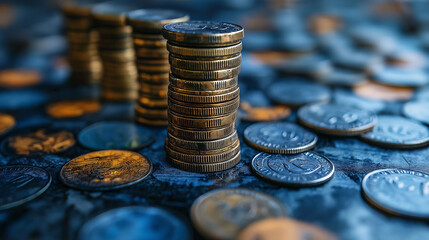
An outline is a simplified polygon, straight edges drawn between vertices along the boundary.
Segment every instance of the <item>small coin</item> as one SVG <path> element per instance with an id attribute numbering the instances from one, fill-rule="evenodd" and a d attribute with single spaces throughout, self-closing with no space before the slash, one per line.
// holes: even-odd
<path id="1" fill-rule="evenodd" d="M 240 72 L 242 67 L 238 66 L 237 67 L 226 69 L 211 71 L 204 71 L 192 70 L 182 69 L 174 67 L 171 67 L 171 73 L 176 77 L 185 79 L 196 80 L 220 80 L 232 78 L 236 77 Z"/>
<path id="2" fill-rule="evenodd" d="M 272 217 L 282 217 L 286 216 L 286 210 L 283 204 L 278 200 L 269 195 L 261 192 L 239 188 L 223 189 L 211 191 L 204 194 L 195 200 L 191 208 L 191 218 L 193 223 L 196 228 L 204 237 L 212 239 L 235 239 L 241 230 L 250 224 L 259 220 Z"/>
<path id="3" fill-rule="evenodd" d="M 376 125 L 377 119 L 376 115 L 368 111 L 350 106 L 338 104 L 314 104 L 312 105 L 304 106 L 298 110 L 297 116 L 300 123 L 320 133 L 342 136 L 358 135 L 369 131 Z"/>
<path id="4" fill-rule="evenodd" d="M 38 167 L 19 165 L 14 166 L 4 166 L 0 167 L 0 210 L 8 209 L 25 203 L 34 199 L 42 194 L 49 188 L 52 179 L 49 173 L 43 169 Z"/>
<path id="5" fill-rule="evenodd" d="M 181 56 L 192 57 L 219 57 L 233 55 L 240 53 L 242 49 L 242 44 L 241 42 L 238 44 L 234 45 L 225 47 L 207 48 L 200 48 L 186 47 L 175 45 L 168 43 L 167 44 L 167 49 L 170 53 Z"/>
<path id="6" fill-rule="evenodd" d="M 329 100 L 331 93 L 330 89 L 322 85 L 305 81 L 292 80 L 288 81 L 282 81 L 276 82 L 268 86 L 266 93 L 271 100 L 277 103 L 292 107 L 298 107 L 306 104 L 320 102 Z"/>
<path id="7" fill-rule="evenodd" d="M 79 143 L 85 147 L 94 150 L 120 149 L 127 150 L 135 150 L 150 145 L 154 140 L 150 130 L 142 126 L 140 126 L 130 122 L 119 122 L 113 121 L 111 122 L 101 122 L 93 124 L 85 128 L 79 133 L 78 138 Z"/>
<path id="8" fill-rule="evenodd" d="M 380 169 L 367 174 L 362 181 L 362 191 L 366 200 L 371 204 L 384 211 L 392 214 L 407 217 L 429 219 L 429 197 L 428 199 L 427 194 L 429 183 L 429 174 L 412 170 L 400 169 Z"/>
<path id="9" fill-rule="evenodd" d="M 192 240 L 192 232 L 184 221 L 180 217 L 161 208 L 148 206 L 131 206 L 129 207 L 123 207 L 107 211 L 97 216 L 86 223 L 79 232 L 78 240 L 105 240 L 128 239 L 166 240 L 164 239 L 179 240 Z M 107 234 L 106 229 L 107 229 L 115 234 Z"/>
<path id="10" fill-rule="evenodd" d="M 170 54 L 169 58 L 169 62 L 172 67 L 191 70 L 200 71 L 213 71 L 226 69 L 233 68 L 240 66 L 241 62 L 241 54 L 234 55 L 224 59 L 211 60 L 192 60 L 176 57 Z"/>
<path id="11" fill-rule="evenodd" d="M 51 104 L 46 108 L 46 112 L 52 117 L 57 118 L 70 118 L 82 116 L 82 115 L 92 113 L 99 111 L 100 107 L 101 107 L 99 102 L 98 101 L 88 100 L 77 100 L 75 101 L 63 101 Z"/>
<path id="12" fill-rule="evenodd" d="M 237 155 L 226 161 L 214 163 L 198 164 L 200 163 L 190 163 L 178 160 L 168 156 L 167 160 L 172 166 L 176 167 L 185 171 L 202 173 L 215 172 L 224 171 L 233 167 L 238 164 L 241 158 L 241 156 L 239 152 Z"/>
<path id="13" fill-rule="evenodd" d="M 237 141 L 238 137 L 237 133 L 235 130 L 233 133 L 228 136 L 225 137 L 220 139 L 208 141 L 196 141 L 186 140 L 179 138 L 176 137 L 169 133 L 168 134 L 168 139 L 169 143 L 178 147 L 179 148 L 187 149 L 191 151 L 208 151 L 226 148 L 227 147 L 231 145 L 235 142 Z"/>
<path id="14" fill-rule="evenodd" d="M 42 78 L 40 73 L 38 71 L 34 70 L 15 69 L 12 69 L 8 70 L 4 70 L 0 71 L 0 87 L 11 88 L 15 88 L 33 86 L 39 83 L 40 83 Z"/>
<path id="15" fill-rule="evenodd" d="M 405 101 L 410 99 L 413 95 L 413 89 L 409 87 L 404 87 L 392 86 L 374 82 L 367 82 L 353 87 L 353 92 L 358 96 L 367 99 L 375 100 L 379 100 L 391 102 L 398 101 Z"/>
<path id="16" fill-rule="evenodd" d="M 137 183 L 148 177 L 152 170 L 152 164 L 150 160 L 143 156 L 134 152 L 122 150 L 104 150 L 85 154 L 73 159 L 64 165 L 60 172 L 60 178 L 63 183 L 68 186 L 74 188 L 91 191 L 98 191 L 111 190 L 126 187 Z"/>
<path id="17" fill-rule="evenodd" d="M 315 134 L 295 124 L 289 123 L 255 123 L 246 128 L 244 132 L 244 140 L 252 147 L 262 151 L 271 153 L 294 154 L 308 150 L 314 147 L 318 139 Z"/>
<path id="18" fill-rule="evenodd" d="M 133 28 L 137 32 L 151 32 L 160 33 L 164 25 L 171 23 L 184 22 L 189 20 L 189 15 L 185 14 L 185 13 L 173 10 L 163 9 L 139 9 L 137 10 L 131 11 L 127 13 L 128 22 Z"/>
<path id="19" fill-rule="evenodd" d="M 240 120 L 254 122 L 262 122 L 277 121 L 282 120 L 289 116 L 291 112 L 291 108 L 284 106 L 280 106 L 258 107 L 253 107 L 247 102 L 241 102 L 240 105 L 240 110 L 242 110 L 242 115 L 240 116 Z"/>
<path id="20" fill-rule="evenodd" d="M 373 130 L 360 136 L 365 141 L 372 144 L 383 147 L 392 148 L 404 149 L 422 147 L 428 145 L 429 141 L 429 128 L 419 123 L 412 120 L 397 116 L 389 115 L 382 115 L 377 117 L 377 123 Z"/>
<path id="21" fill-rule="evenodd" d="M 0 113 L 0 135 L 3 135 L 13 128 L 15 126 L 16 122 L 13 116 L 4 113 Z"/>
<path id="22" fill-rule="evenodd" d="M 304 152 L 293 155 L 287 155 L 263 153 L 257 154 L 253 159 L 251 165 L 256 174 L 264 179 L 283 185 L 295 187 L 308 187 L 322 184 L 330 180 L 333 176 L 335 169 L 333 164 L 330 160 L 323 156 L 313 152 Z"/>
<path id="23" fill-rule="evenodd" d="M 427 125 L 429 125 L 429 101 L 413 101 L 405 103 L 402 110 L 404 115 L 409 118 L 417 120 Z"/>

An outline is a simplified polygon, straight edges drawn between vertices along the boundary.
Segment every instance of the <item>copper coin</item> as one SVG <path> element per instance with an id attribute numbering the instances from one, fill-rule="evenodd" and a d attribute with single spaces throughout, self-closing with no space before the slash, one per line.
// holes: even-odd
<path id="1" fill-rule="evenodd" d="M 391 86 L 379 83 L 372 82 L 368 82 L 363 84 L 353 87 L 353 92 L 357 95 L 363 98 L 374 100 L 379 100 L 391 102 L 396 101 L 404 101 L 408 100 L 412 97 L 413 93 L 413 89 L 409 87 L 405 87 Z"/>

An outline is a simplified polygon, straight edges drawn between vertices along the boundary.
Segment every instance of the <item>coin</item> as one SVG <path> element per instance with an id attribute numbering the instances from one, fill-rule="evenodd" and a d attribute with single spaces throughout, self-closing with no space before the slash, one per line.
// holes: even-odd
<path id="1" fill-rule="evenodd" d="M 389 101 L 387 102 L 402 101 L 409 100 L 413 94 L 413 89 L 409 87 L 405 87 L 391 86 L 383 84 L 372 82 L 369 82 L 359 85 L 353 87 L 353 91 L 356 95 L 366 99 L 376 100 Z"/>
<path id="2" fill-rule="evenodd" d="M 100 107 L 101 107 L 99 102 L 98 101 L 88 100 L 78 100 L 74 101 L 63 101 L 54 103 L 50 105 L 46 108 L 46 112 L 52 117 L 57 118 L 70 118 L 82 116 L 82 115 L 92 113 L 99 111 Z"/>
<path id="3" fill-rule="evenodd" d="M 172 98 L 182 102 L 197 103 L 218 103 L 230 101 L 238 97 L 239 95 L 239 88 L 238 86 L 228 89 L 221 90 L 215 91 L 189 91 L 169 86 L 168 89 L 168 95 Z"/>
<path id="4" fill-rule="evenodd" d="M 286 210 L 282 203 L 271 196 L 261 192 L 239 188 L 233 188 L 231 189 L 223 189 L 211 191 L 202 195 L 195 200 L 191 208 L 191 218 L 193 223 L 196 228 L 204 237 L 212 239 L 235 239 L 241 230 L 253 222 L 263 219 L 273 217 L 282 217 L 286 215 Z"/>
<path id="5" fill-rule="evenodd" d="M 382 147 L 404 149 L 422 147 L 428 145 L 429 141 L 429 128 L 415 121 L 401 117 L 397 116 L 389 115 L 382 115 L 377 117 L 377 123 L 373 130 L 362 135 L 361 136 L 362 140 L 375 145 Z"/>
<path id="6" fill-rule="evenodd" d="M 319 81 L 320 83 L 335 86 L 351 87 L 362 84 L 368 81 L 366 74 L 359 72 L 347 70 L 338 69 L 334 69 L 333 71 L 328 74 L 324 77 L 320 78 Z"/>
<path id="7" fill-rule="evenodd" d="M 85 147 L 94 150 L 118 149 L 129 150 L 134 150 L 145 147 L 151 144 L 154 140 L 150 130 L 142 126 L 129 122 L 109 121 L 111 122 L 99 122 L 91 125 L 85 128 L 79 133 L 78 138 L 79 143 Z"/>
<path id="8" fill-rule="evenodd" d="M 273 83 L 267 87 L 266 92 L 267 96 L 274 102 L 292 107 L 298 107 L 306 104 L 320 102 L 329 100 L 331 93 L 330 89 L 322 85 L 305 81 L 293 80 L 286 80 Z"/>
<path id="9" fill-rule="evenodd" d="M 222 115 L 230 114 L 236 111 L 239 105 L 239 97 L 238 97 L 230 101 L 219 103 L 202 104 L 194 103 L 184 103 L 171 98 L 168 99 L 169 109 L 170 111 L 190 116 L 207 117 Z"/>
<path id="10" fill-rule="evenodd" d="M 176 146 L 180 148 L 186 149 L 189 151 L 207 151 L 221 149 L 225 148 L 231 145 L 235 142 L 237 141 L 238 137 L 237 133 L 235 130 L 233 133 L 228 136 L 216 140 L 206 141 L 198 141 L 186 140 L 179 138 L 178 138 L 173 135 L 169 133 L 168 134 L 168 140 L 171 144 Z"/>
<path id="11" fill-rule="evenodd" d="M 128 12 L 127 16 L 128 22 L 133 28 L 136 32 L 149 32 L 160 33 L 164 25 L 171 23 L 184 22 L 189 20 L 189 15 L 185 14 L 185 13 L 173 10 L 161 9 L 139 9 L 132 11 Z"/>
<path id="12" fill-rule="evenodd" d="M 126 16 L 127 12 L 135 9 L 135 6 L 127 5 L 122 3 L 114 2 L 103 2 L 95 5 L 91 10 L 92 16 L 94 21 L 97 25 L 101 25 L 120 26 L 126 25 Z"/>
<path id="13" fill-rule="evenodd" d="M 242 44 L 241 42 L 239 43 L 231 46 L 214 48 L 198 48 L 186 47 L 175 45 L 168 43 L 167 46 L 167 50 L 173 54 L 176 55 L 184 56 L 189 57 L 217 57 L 233 55 L 240 53 L 242 49 Z"/>
<path id="14" fill-rule="evenodd" d="M 129 206 L 110 210 L 103 213 L 88 221 L 82 228 L 79 233 L 78 238 L 80 240 L 103 240 L 126 239 L 166 240 L 164 239 L 179 240 L 192 240 L 192 233 L 188 226 L 180 217 L 161 208 L 149 206 Z M 106 229 L 113 233 L 111 234 L 106 234 Z"/>
<path id="15" fill-rule="evenodd" d="M 181 127 L 190 128 L 195 128 L 199 129 L 212 128 L 222 127 L 230 124 L 234 122 L 235 122 L 237 114 L 236 112 L 230 113 L 232 114 L 218 116 L 209 118 L 204 118 L 185 116 L 177 114 L 174 113 L 170 111 L 168 115 L 168 118 L 169 122 Z"/>
<path id="16" fill-rule="evenodd" d="M 380 169 L 367 174 L 362 181 L 362 191 L 365 198 L 370 204 L 386 212 L 396 215 L 407 217 L 426 219 L 429 219 L 429 198 L 427 197 L 427 193 L 429 185 L 429 174 L 417 171 L 404 169 Z"/>
<path id="17" fill-rule="evenodd" d="M 254 239 L 263 240 L 305 240 L 309 239 L 320 240 L 336 240 L 337 238 L 331 233 L 325 230 L 313 225 L 295 220 L 287 218 L 267 218 L 251 224 L 247 227 L 238 235 L 237 240 L 256 240 Z"/>
<path id="18" fill-rule="evenodd" d="M 332 62 L 335 66 L 351 70 L 362 72 L 371 73 L 375 67 L 382 65 L 382 61 L 381 57 L 373 53 L 362 51 L 353 50 L 347 49 L 348 50 L 338 51 L 332 56 Z"/>
<path id="19" fill-rule="evenodd" d="M 232 78 L 236 77 L 240 72 L 241 70 L 240 66 L 232 68 L 219 70 L 207 71 L 190 70 L 173 67 L 171 69 L 171 73 L 175 76 L 179 78 L 194 80 L 220 80 Z"/>
<path id="20" fill-rule="evenodd" d="M 358 135 L 370 131 L 376 125 L 377 117 L 372 113 L 368 111 L 350 106 L 338 104 L 314 104 L 305 106 L 299 109 L 297 113 L 298 119 L 301 124 L 323 134 L 328 134 L 342 136 L 347 136 Z"/>
<path id="21" fill-rule="evenodd" d="M 202 71 L 213 71 L 226 69 L 233 68 L 240 66 L 241 62 L 241 54 L 233 55 L 227 57 L 229 58 L 214 60 L 213 59 L 207 60 L 192 60 L 180 58 L 173 56 L 171 53 L 169 57 L 169 62 L 172 67 L 191 70 Z"/>
<path id="22" fill-rule="evenodd" d="M 12 208 L 23 204 L 36 198 L 45 192 L 49 187 L 52 180 L 50 174 L 45 170 L 41 168 L 32 166 L 17 165 L 15 166 L 4 166 L 0 167 L 0 210 Z"/>
<path id="23" fill-rule="evenodd" d="M 181 138 L 187 140 L 193 140 L 197 141 L 202 140 L 214 140 L 218 139 L 223 138 L 231 134 L 235 131 L 235 123 L 219 128 L 206 129 L 196 130 L 185 129 L 170 123 L 169 125 L 168 123 L 168 132 L 173 135 L 179 138 Z"/>
<path id="24" fill-rule="evenodd" d="M 238 77 L 222 80 L 206 81 L 202 81 L 188 80 L 177 78 L 171 75 L 170 76 L 170 83 L 173 87 L 182 89 L 186 90 L 199 91 L 213 91 L 225 89 L 235 87 L 238 85 Z"/>
<path id="25" fill-rule="evenodd" d="M 148 177 L 152 170 L 152 164 L 150 160 L 143 156 L 134 152 L 122 150 L 104 150 L 85 154 L 73 159 L 64 165 L 60 172 L 60 178 L 63 183 L 68 186 L 74 188 L 91 191 L 100 191 L 117 189 L 129 186 L 137 183 Z"/>
<path id="26" fill-rule="evenodd" d="M 8 114 L 2 113 L 0 113 L 0 135 L 2 135 L 6 133 L 10 130 L 16 125 L 16 121 L 15 121 L 14 117 Z"/>
<path id="27" fill-rule="evenodd" d="M 424 69 L 403 69 L 396 67 L 381 67 L 376 70 L 373 74 L 373 79 L 378 82 L 385 84 L 394 86 L 413 87 L 420 87 L 429 84 L 429 78 L 426 73 Z"/>
<path id="28" fill-rule="evenodd" d="M 187 171 L 201 173 L 205 173 L 223 171 L 231 168 L 235 166 L 240 161 L 241 157 L 240 153 L 239 153 L 230 159 L 222 162 L 210 163 L 203 164 L 199 163 L 190 163 L 182 161 L 175 159 L 170 156 L 168 156 L 167 161 L 173 166 L 182 170 Z"/>
<path id="29" fill-rule="evenodd" d="M 16 69 L 10 69 L 8 70 L 4 70 L 0 71 L 0 87 L 9 88 L 17 88 L 24 87 L 33 86 L 41 82 L 41 75 L 38 71 L 34 70 Z"/>
<path id="30" fill-rule="evenodd" d="M 335 169 L 333 163 L 328 158 L 313 152 L 304 152 L 293 155 L 287 155 L 263 153 L 257 154 L 253 159 L 251 164 L 252 168 L 257 175 L 265 179 L 278 184 L 294 187 L 309 187 L 322 184 L 330 180 L 333 176 Z"/>
<path id="31" fill-rule="evenodd" d="M 282 106 L 257 107 L 252 107 L 249 103 L 245 102 L 241 102 L 240 105 L 240 109 L 244 113 L 240 116 L 240 120 L 254 122 L 263 122 L 276 121 L 284 119 L 290 115 L 291 111 L 290 107 Z"/>
<path id="32" fill-rule="evenodd" d="M 300 76 L 318 79 L 322 78 L 329 74 L 333 70 L 330 61 L 325 57 L 317 55 L 306 55 L 284 60 L 280 62 L 274 66 L 277 70 L 285 75 L 290 76 Z"/>
<path id="33" fill-rule="evenodd" d="M 428 105 L 429 107 L 429 102 L 427 101 L 413 101 L 405 103 L 402 110 L 404 115 L 409 118 L 417 120 L 427 125 L 429 125 L 429 110 Z"/>

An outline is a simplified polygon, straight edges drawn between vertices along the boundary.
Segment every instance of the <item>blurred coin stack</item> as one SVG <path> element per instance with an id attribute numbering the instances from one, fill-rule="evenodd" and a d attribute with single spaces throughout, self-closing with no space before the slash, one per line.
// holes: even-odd
<path id="1" fill-rule="evenodd" d="M 99 56 L 97 46 L 99 39 L 98 33 L 96 31 L 93 27 L 91 17 L 91 10 L 92 4 L 81 1 L 82 2 L 67 3 L 62 6 L 62 11 L 65 17 L 66 31 L 66 36 L 69 44 L 68 53 L 68 58 L 71 69 L 71 81 L 80 84 L 95 84 L 100 82 L 102 75 L 102 65 Z"/>
<path id="2" fill-rule="evenodd" d="M 167 126 L 167 105 L 168 107 L 167 95 L 170 66 L 168 60 L 168 52 L 166 48 L 167 41 L 162 37 L 162 27 L 166 24 L 171 23 L 189 21 L 189 16 L 185 13 L 169 10 L 147 9 L 141 9 L 128 12 L 128 22 L 133 28 L 133 35 L 134 47 L 136 55 L 136 64 L 138 72 L 139 90 L 139 95 L 136 107 L 136 121 L 143 124 L 158 126 Z"/>
<path id="3" fill-rule="evenodd" d="M 196 172 L 212 172 L 226 170 L 236 165 L 240 160 L 240 146 L 235 127 L 236 114 L 239 103 L 239 90 L 237 78 L 240 71 L 242 42 L 244 34 L 243 28 L 237 25 L 225 23 L 198 21 L 166 24 L 163 29 L 163 35 L 168 40 L 167 45 L 171 69 L 168 93 L 168 135 L 165 146 L 169 162 L 180 169 Z"/>
<path id="4" fill-rule="evenodd" d="M 135 55 L 133 47 L 132 34 L 132 27 L 126 24 L 126 13 L 133 9 L 132 7 L 112 2 L 108 2 L 95 5 L 92 10 L 93 20 L 100 37 L 99 46 L 99 52 L 103 66 L 102 91 L 102 98 L 111 101 L 124 101 L 137 99 L 138 94 L 137 71 L 135 63 Z"/>

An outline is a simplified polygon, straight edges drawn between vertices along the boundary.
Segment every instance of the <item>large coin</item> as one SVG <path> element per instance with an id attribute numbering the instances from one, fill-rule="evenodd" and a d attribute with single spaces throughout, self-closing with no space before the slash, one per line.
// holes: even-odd
<path id="1" fill-rule="evenodd" d="M 317 135 L 295 124 L 289 123 L 256 123 L 246 128 L 244 132 L 244 139 L 249 145 L 259 150 L 266 152 L 273 153 L 292 154 L 302 152 L 310 149 L 314 147 L 317 141 Z"/>
<path id="2" fill-rule="evenodd" d="M 297 114 L 300 123 L 320 133 L 344 136 L 357 135 L 371 130 L 376 125 L 376 115 L 368 111 L 345 105 L 337 104 L 313 104 L 315 105 L 310 105 L 300 108 Z"/>
<path id="3" fill-rule="evenodd" d="M 286 210 L 282 203 L 273 197 L 258 191 L 236 188 L 238 189 L 224 189 L 211 191 L 199 197 L 193 204 L 191 210 L 191 219 L 198 231 L 205 237 L 211 239 L 234 239 L 242 229 L 251 223 L 265 218 L 286 216 Z"/>
<path id="4" fill-rule="evenodd" d="M 162 27 L 167 24 L 171 23 L 188 21 L 190 16 L 182 12 L 172 10 L 162 9 L 139 9 L 130 12 L 127 14 L 128 22 L 133 28 L 134 31 L 141 32 L 148 32 L 161 33 Z"/>
<path id="5" fill-rule="evenodd" d="M 253 158 L 251 165 L 256 174 L 265 179 L 283 185 L 295 187 L 308 187 L 322 184 L 330 180 L 333 176 L 335 167 L 332 162 L 325 157 L 313 152 L 306 152 L 293 155 L 286 155 L 276 154 L 260 153 Z"/>
<path id="6" fill-rule="evenodd" d="M 85 190 L 94 191 L 111 190 L 126 187 L 138 183 L 147 177 L 150 173 L 152 169 L 152 164 L 150 160 L 143 156 L 135 152 L 120 150 L 106 150 L 102 151 L 98 151 L 85 154 L 73 159 L 64 165 L 60 172 L 60 178 L 65 185 L 75 188 Z"/>
<path id="7" fill-rule="evenodd" d="M 380 169 L 372 172 L 366 175 L 362 181 L 362 189 L 364 196 L 370 203 L 384 211 L 397 215 L 418 218 L 429 219 L 429 175 L 425 173 L 411 170 L 399 169 Z"/>
<path id="8" fill-rule="evenodd" d="M 0 167 L 0 210 L 11 208 L 25 203 L 39 196 L 49 188 L 51 181 L 51 176 L 47 171 L 41 168 L 30 166 L 17 165 L 15 166 L 6 166 Z"/>
<path id="9" fill-rule="evenodd" d="M 4 113 L 0 113 L 0 135 L 2 135 L 6 133 L 10 130 L 15 126 L 16 122 L 13 116 Z"/>
<path id="10" fill-rule="evenodd" d="M 419 121 L 428 125 L 429 125 L 429 101 L 411 101 L 413 102 L 409 102 L 405 103 L 402 110 L 404 115 L 408 117 Z"/>
<path id="11" fill-rule="evenodd" d="M 188 240 L 192 239 L 192 233 L 186 223 L 178 216 L 160 208 L 147 206 L 135 206 L 131 207 L 124 207 L 110 210 L 99 215 L 89 221 L 84 225 L 79 233 L 79 240 L 159 240 L 171 239 L 172 240 Z"/>
<path id="12" fill-rule="evenodd" d="M 415 148 L 425 146 L 429 143 L 429 128 L 417 122 L 398 116 L 383 115 L 378 117 L 377 123 L 373 130 L 360 136 L 365 141 L 369 143 L 383 147 L 394 148 Z"/>

